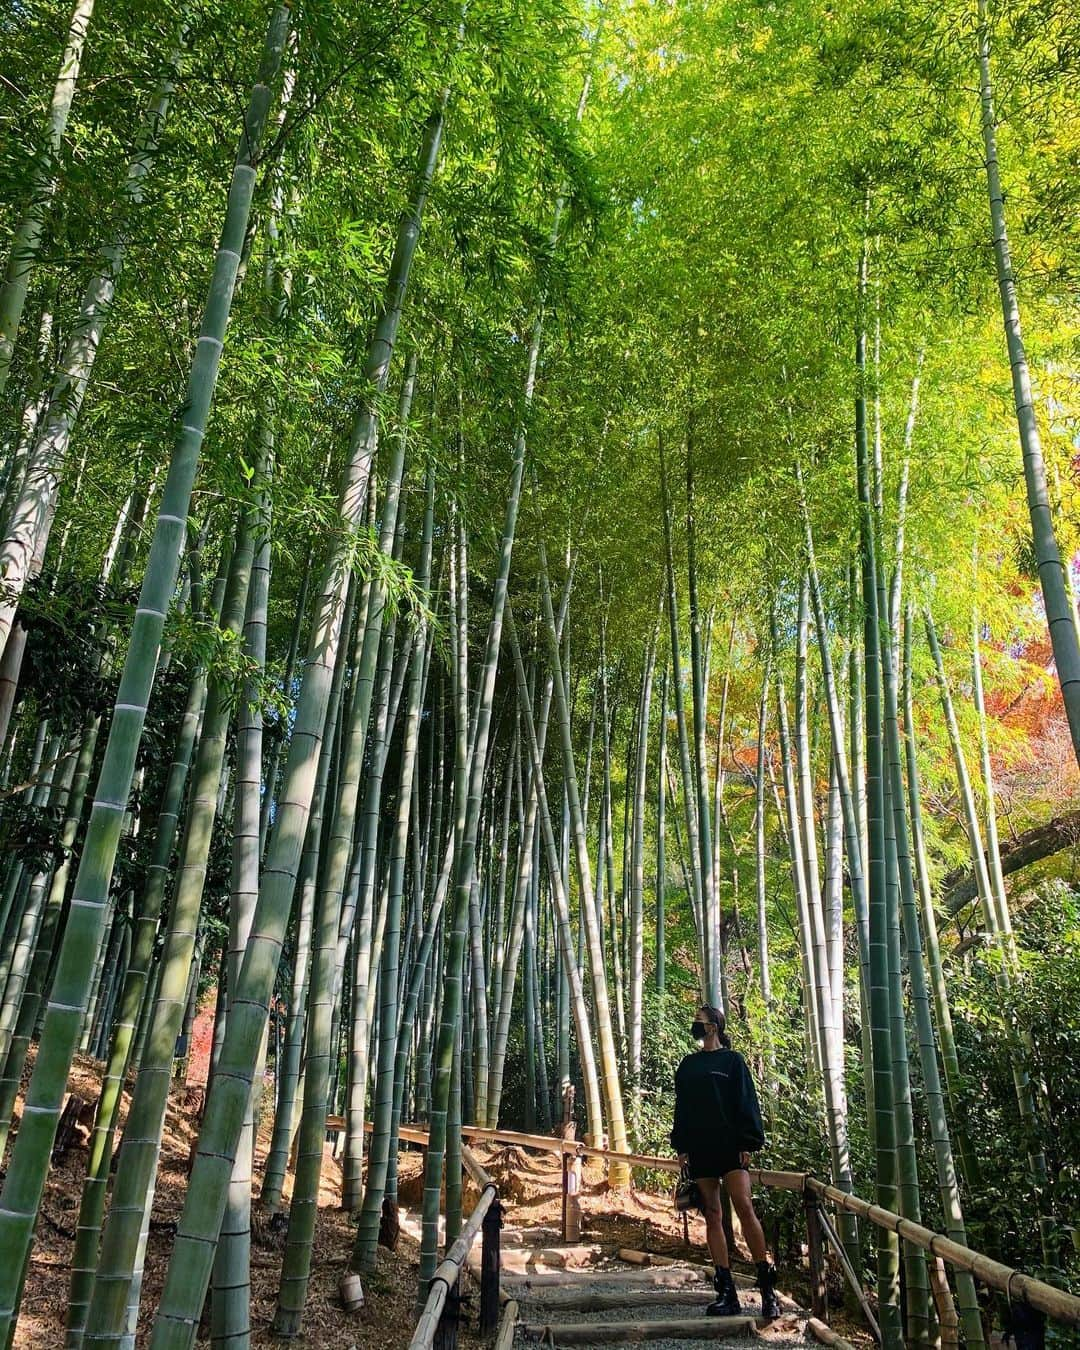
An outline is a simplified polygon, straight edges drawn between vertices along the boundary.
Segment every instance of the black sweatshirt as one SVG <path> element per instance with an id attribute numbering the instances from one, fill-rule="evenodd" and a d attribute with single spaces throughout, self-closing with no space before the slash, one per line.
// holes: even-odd
<path id="1" fill-rule="evenodd" d="M 675 1073 L 675 1110 L 670 1142 L 677 1153 L 684 1153 L 702 1147 L 730 1146 L 733 1152 L 754 1152 L 764 1146 L 764 1132 L 756 1091 L 748 1068 L 741 1055 L 730 1049 L 692 1052 L 682 1060 Z"/>

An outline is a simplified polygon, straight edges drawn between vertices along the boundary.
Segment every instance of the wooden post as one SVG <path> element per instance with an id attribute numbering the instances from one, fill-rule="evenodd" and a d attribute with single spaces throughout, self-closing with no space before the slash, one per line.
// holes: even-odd
<path id="1" fill-rule="evenodd" d="M 460 1277 L 447 1290 L 446 1299 L 432 1340 L 433 1350 L 456 1350 L 458 1325 L 460 1317 L 461 1298 Z"/>
<path id="2" fill-rule="evenodd" d="M 814 1317 L 827 1318 L 827 1307 L 825 1257 L 817 1197 L 810 1191 L 804 1193 L 804 1199 L 807 1225 L 811 1311 Z"/>
<path id="3" fill-rule="evenodd" d="M 500 1203 L 496 1197 L 483 1220 L 482 1235 L 479 1318 L 479 1334 L 485 1337 L 495 1331 L 499 1320 L 500 1298 L 500 1271 L 502 1212 Z"/>

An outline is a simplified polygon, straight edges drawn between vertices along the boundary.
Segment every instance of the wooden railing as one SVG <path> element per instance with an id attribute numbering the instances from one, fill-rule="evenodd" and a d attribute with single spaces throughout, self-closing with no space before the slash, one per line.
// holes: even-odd
<path id="1" fill-rule="evenodd" d="M 1003 1293 L 1012 1301 L 1024 1302 L 1056 1321 L 1080 1327 L 1080 1298 L 1068 1292 L 1004 1264 L 853 1194 L 849 1194 L 808 1174 L 805 1178 L 805 1191 L 859 1216 L 877 1226 L 891 1231 L 956 1268 L 967 1271 L 986 1285 Z"/>
<path id="2" fill-rule="evenodd" d="M 461 1304 L 460 1283 L 461 1272 L 478 1233 L 482 1232 L 479 1325 L 481 1335 L 491 1334 L 496 1328 L 499 1311 L 501 1210 L 495 1183 L 467 1146 L 462 1149 L 463 1168 L 480 1188 L 480 1196 L 467 1221 L 433 1276 L 425 1305 L 411 1339 L 409 1350 L 452 1350 L 456 1343 Z"/>
<path id="3" fill-rule="evenodd" d="M 825 1246 L 831 1245 L 877 1340 L 881 1338 L 865 1293 L 833 1227 L 823 1211 L 824 1201 L 854 1214 L 877 1227 L 889 1230 L 957 1269 L 968 1271 L 985 1285 L 1006 1295 L 1013 1302 L 1024 1302 L 1056 1322 L 1080 1327 L 1080 1298 L 852 1194 L 847 1193 L 807 1173 L 750 1168 L 751 1180 L 766 1187 L 802 1193 L 807 1221 L 812 1313 L 817 1319 L 828 1314 L 825 1293 Z M 633 1168 L 678 1174 L 681 1165 L 673 1158 L 618 1152 L 559 1137 L 463 1125 L 461 1134 L 467 1139 L 508 1145 L 561 1156 L 563 1163 L 563 1240 L 576 1240 L 572 1226 L 576 1203 L 576 1182 L 573 1161 L 588 1157 L 617 1160 Z M 463 1164 L 481 1188 L 481 1197 L 464 1229 L 433 1278 L 431 1292 L 409 1350 L 430 1350 L 447 1300 L 447 1292 L 456 1282 L 475 1236 L 491 1206 L 497 1204 L 494 1184 L 467 1147 L 463 1149 Z M 482 1271 L 487 1271 L 487 1317 L 483 1278 L 481 1290 L 481 1332 L 494 1330 L 499 1296 L 497 1245 L 493 1256 L 482 1262 Z M 427 1131 L 413 1126 L 401 1126 L 398 1136 L 404 1141 L 427 1144 Z M 440 1350 L 447 1350 L 453 1341 L 440 1341 Z"/>

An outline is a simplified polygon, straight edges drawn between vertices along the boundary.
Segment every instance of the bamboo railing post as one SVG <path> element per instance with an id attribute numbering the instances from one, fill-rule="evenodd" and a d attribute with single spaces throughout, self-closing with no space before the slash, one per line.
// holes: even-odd
<path id="1" fill-rule="evenodd" d="M 928 1263 L 930 1286 L 935 1305 L 940 1330 L 942 1350 L 955 1350 L 959 1345 L 959 1320 L 951 1290 L 948 1283 L 944 1262 L 940 1256 L 933 1256 Z"/>
<path id="2" fill-rule="evenodd" d="M 561 1171 L 562 1175 L 561 1196 L 561 1229 L 563 1242 L 568 1243 L 572 1240 L 570 1235 L 569 1222 L 568 1202 L 570 1181 L 569 1176 L 569 1156 L 565 1152 L 561 1154 Z"/>
<path id="3" fill-rule="evenodd" d="M 822 1238 L 822 1226 L 818 1199 L 812 1192 L 808 1191 L 803 1193 L 807 1230 L 811 1311 L 814 1316 L 823 1319 L 828 1316 L 825 1259 L 825 1254 Z"/>
<path id="4" fill-rule="evenodd" d="M 881 1345 L 881 1332 L 862 1286 L 838 1235 L 825 1212 L 824 1207 L 818 1206 L 818 1217 L 821 1227 L 840 1263 L 845 1276 L 857 1299 L 872 1336 L 877 1344 Z"/>
<path id="5" fill-rule="evenodd" d="M 581 1235 L 580 1187 L 581 1183 L 581 1159 L 579 1155 L 566 1152 L 562 1153 L 562 1237 L 565 1244 L 579 1243 Z"/>
<path id="6" fill-rule="evenodd" d="M 487 1336 L 496 1330 L 499 1318 L 502 1209 L 496 1196 L 483 1220 L 482 1235 L 479 1316 L 479 1331 L 482 1336 Z"/>

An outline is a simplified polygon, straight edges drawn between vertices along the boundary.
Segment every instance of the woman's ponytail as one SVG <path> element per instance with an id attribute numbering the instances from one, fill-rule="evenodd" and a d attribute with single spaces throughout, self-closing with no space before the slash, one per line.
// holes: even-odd
<path id="1" fill-rule="evenodd" d="M 726 1033 L 726 1018 L 724 1013 L 718 1008 L 708 1005 L 702 1005 L 702 1011 L 708 1012 L 709 1018 L 716 1026 L 718 1037 L 722 1048 L 731 1049 L 731 1039 Z"/>

